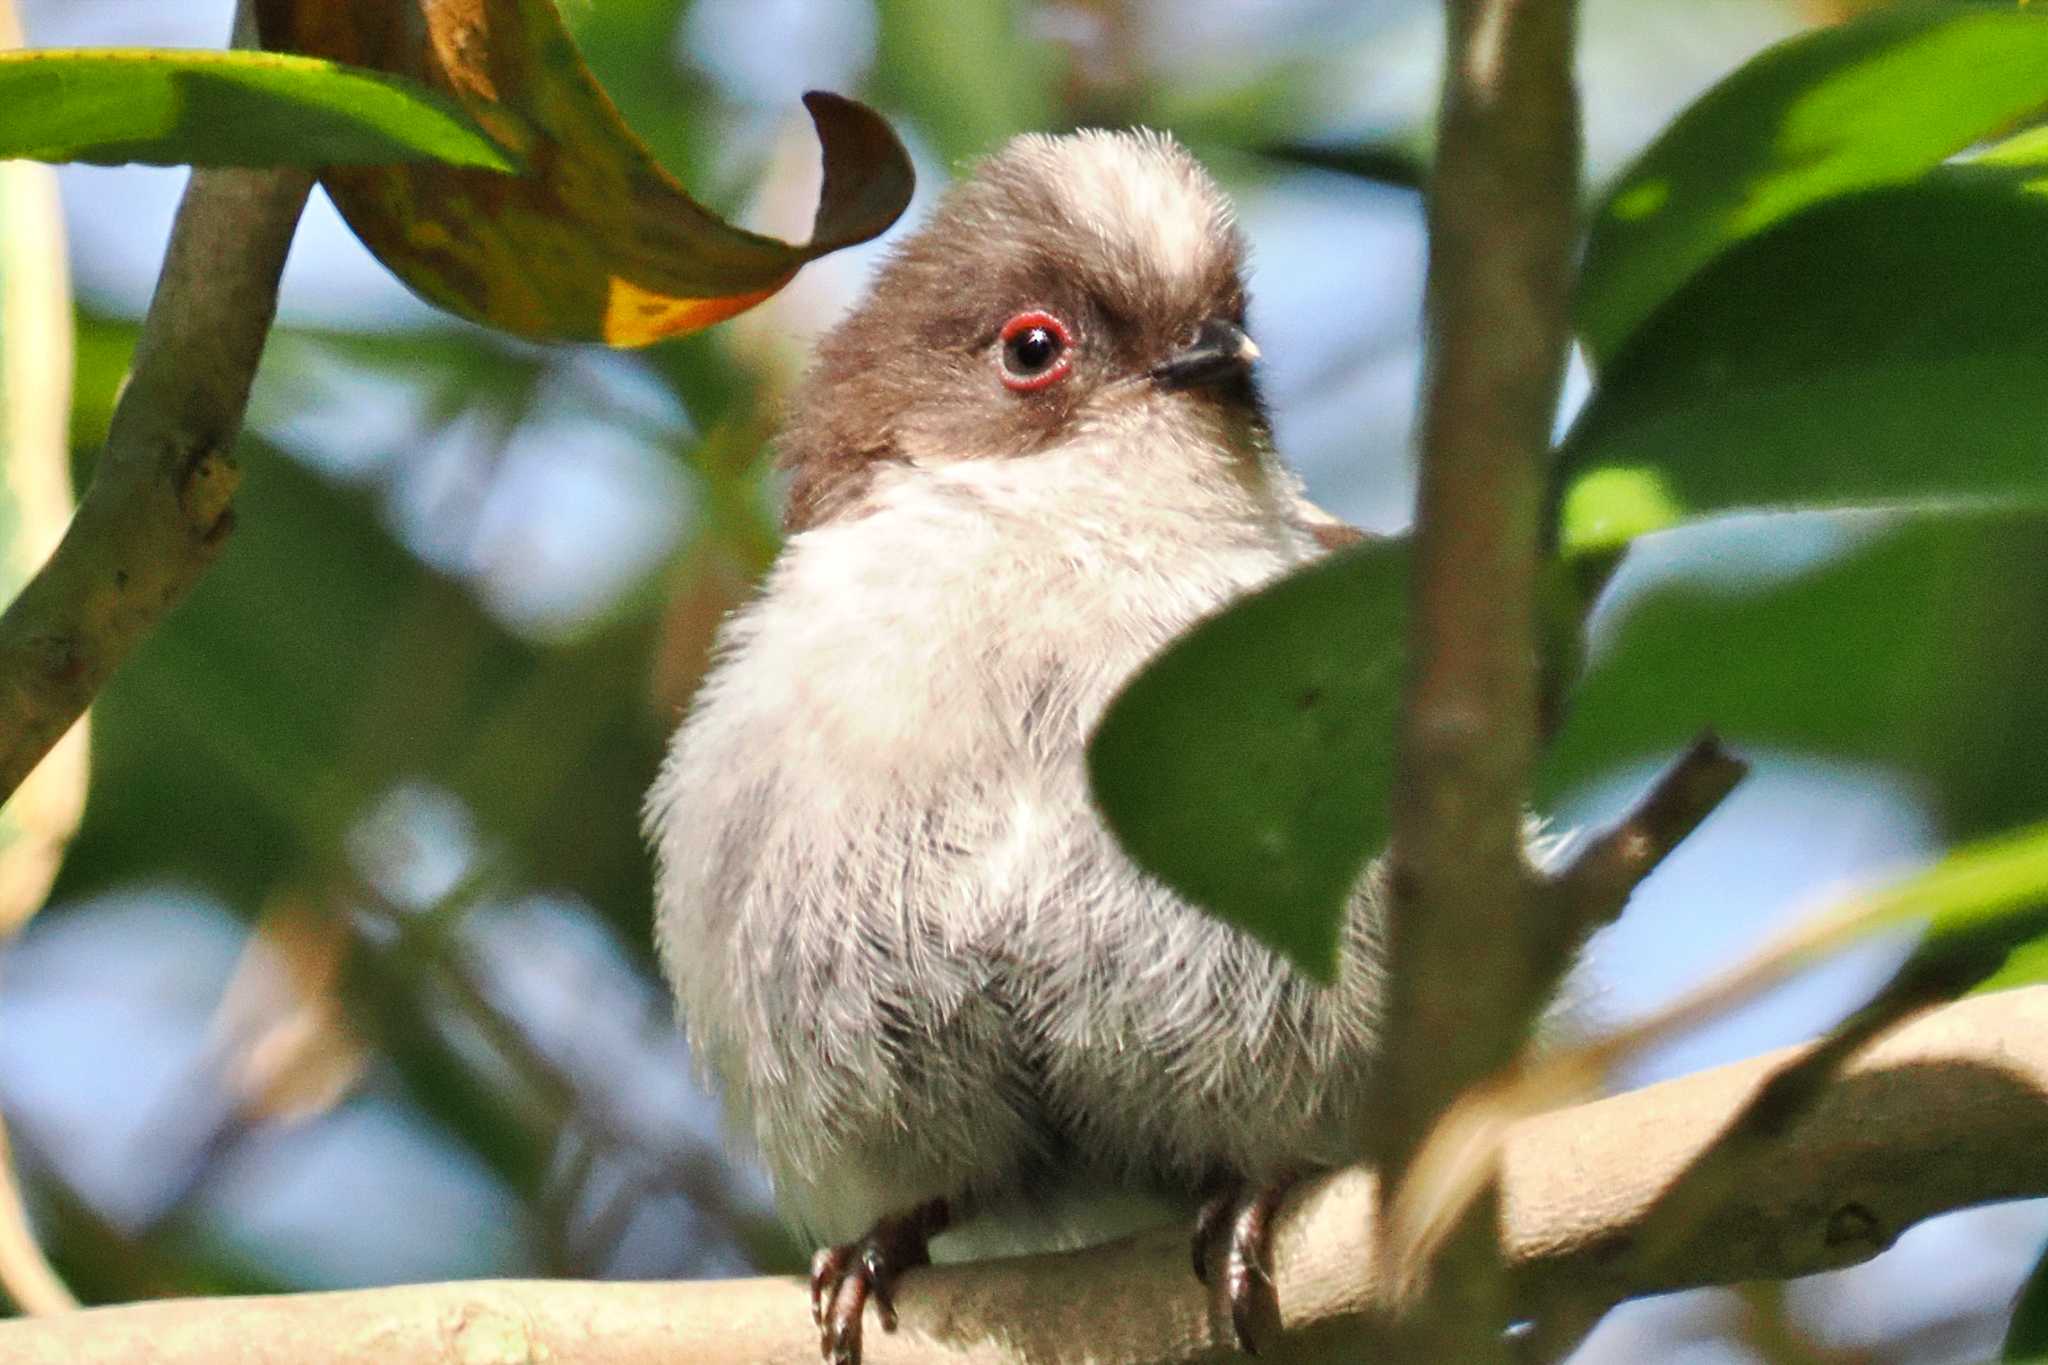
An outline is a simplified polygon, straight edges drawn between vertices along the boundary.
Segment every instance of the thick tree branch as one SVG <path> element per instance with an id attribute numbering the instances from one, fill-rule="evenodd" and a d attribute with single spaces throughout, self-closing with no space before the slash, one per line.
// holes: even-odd
<path id="1" fill-rule="evenodd" d="M 1579 160 L 1578 106 L 1572 79 L 1574 6 L 1569 0 L 1446 0 L 1449 40 L 1438 153 L 1429 192 L 1430 263 L 1426 302 L 1430 346 L 1422 410 L 1411 619 L 1393 823 L 1389 1042 L 1377 1142 L 1380 1169 L 1397 1174 L 1456 1095 L 1507 1064 L 1521 1047 L 1551 975 L 1541 959 L 1552 938 L 1523 851 L 1523 824 L 1538 736 L 1538 581 L 1547 450 L 1565 363 Z M 1434 1291 L 1401 1331 L 1399 1359 L 1479 1361 L 1499 1356 L 1508 1303 L 1490 1238 L 1479 1224 L 1453 1241 Z"/>
<path id="2" fill-rule="evenodd" d="M 56 552 L 0 618 L 0 799 L 12 792 L 81 714 L 102 685 L 216 558 L 231 524 L 230 500 L 240 477 L 231 456 L 257 362 L 274 313 L 278 277 L 312 178 L 305 171 L 196 170 L 179 209 L 162 273 L 142 330 L 131 377 L 113 417 L 106 446 L 80 508 Z"/>
<path id="3" fill-rule="evenodd" d="M 1746 1143 L 1744 1176 L 1685 1222 L 1678 1241 L 1645 1237 L 1671 1205 L 1686 1203 L 1704 1155 L 1802 1051 L 1795 1049 L 1525 1121 L 1509 1140 L 1502 1183 L 1500 1240 L 1517 1311 L 1568 1323 L 1589 1321 L 1614 1303 L 1639 1294 L 1833 1269 L 1871 1257 L 1922 1217 L 1987 1201 L 2048 1194 L 2048 1170 L 2035 1157 L 2048 1143 L 2048 987 L 1966 1000 L 1925 1014 L 1848 1059 L 1832 1083 L 1771 1141 Z M 0 1357 L 27 1365 L 198 1365 L 227 1359 L 250 1365 L 447 1365 L 479 1359 L 558 1359 L 609 1365 L 815 1363 L 817 1346 L 803 1287 L 793 1278 L 693 1284 L 461 1283 L 317 1295 L 154 1302 L 0 1325 Z M 901 1331 L 867 1334 L 870 1365 L 1124 1360 L 1218 1362 L 1239 1358 L 1212 1345 L 1203 1292 L 1188 1271 L 1185 1228 L 1171 1228 L 1084 1252 L 915 1271 L 900 1288 Z M 1354 1169 L 1309 1185 L 1282 1213 L 1275 1247 L 1285 1335 L 1263 1358 L 1280 1362 L 1356 1358 L 1383 1290 L 1372 1279 L 1374 1178 Z"/>

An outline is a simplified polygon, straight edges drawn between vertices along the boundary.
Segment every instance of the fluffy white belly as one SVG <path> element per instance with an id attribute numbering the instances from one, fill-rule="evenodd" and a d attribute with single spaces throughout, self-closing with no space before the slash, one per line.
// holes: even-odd
<path id="1" fill-rule="evenodd" d="M 1316 553 L 1312 543 L 1236 479 L 1176 487 L 1176 502 L 1131 520 L 1129 474 L 1080 446 L 1015 461 L 957 465 L 878 483 L 871 511 L 794 536 L 760 597 L 726 625 L 719 661 L 676 740 L 648 807 L 659 856 L 658 940 L 700 1060 L 717 1079 L 735 1125 L 758 1145 L 788 1214 L 823 1240 L 852 1238 L 881 1215 L 937 1195 L 992 1207 L 1069 1176 L 1137 1188 L 1183 1187 L 1211 1170 L 1243 1173 L 1337 1159 L 1368 1052 L 1374 999 L 1362 945 L 1352 991 L 1314 992 L 1263 949 L 1184 904 L 1126 860 L 1087 802 L 1083 761 L 1086 736 L 1111 696 L 1147 657 L 1198 617 Z M 1092 509 L 1120 507 L 1115 528 Z"/>

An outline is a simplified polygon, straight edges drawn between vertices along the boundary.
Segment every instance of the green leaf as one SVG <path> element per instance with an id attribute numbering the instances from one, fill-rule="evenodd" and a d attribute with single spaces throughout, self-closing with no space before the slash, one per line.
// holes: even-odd
<path id="1" fill-rule="evenodd" d="M 601 4 L 560 5 L 561 16 L 586 64 L 622 117 L 666 171 L 685 184 L 711 184 L 719 176 L 740 175 L 745 188 L 751 190 L 757 178 L 756 168 L 736 166 L 720 145 L 733 125 L 730 116 L 719 111 L 721 97 L 705 73 L 687 59 L 678 32 L 691 0 L 606 0 Z"/>
<path id="2" fill-rule="evenodd" d="M 2048 105 L 2048 14 L 2005 7 L 1953 4 L 1884 11 L 1784 43 L 1756 58 L 1693 105 L 1624 174 L 1595 216 L 1580 286 L 1576 322 L 1598 365 L 1611 362 L 1634 331 L 1686 280 L 1715 256 L 1809 206 L 1856 190 L 1904 182 Z"/>
<path id="3" fill-rule="evenodd" d="M 1406 545 L 1385 539 L 1328 556 L 1195 627 L 1154 660 L 1111 705 L 1090 746 L 1089 761 L 1094 794 L 1111 828 L 1140 863 L 1186 896 L 1281 951 L 1321 981 L 1332 977 L 1344 905 L 1369 856 L 1384 841 L 1405 612 Z"/>
<path id="4" fill-rule="evenodd" d="M 2043 167 L 2013 158 L 2002 164 L 1946 167 L 1915 184 L 1872 191 L 1816 208 L 1727 253 L 1662 306 L 1608 369 L 1563 445 L 1561 539 L 1568 551 L 1611 547 L 1660 526 L 1736 507 L 1838 506 L 1989 497 L 2048 504 L 2048 464 L 2041 441 L 2048 413 L 2048 197 L 2040 182 Z"/>
<path id="5" fill-rule="evenodd" d="M 1917 515 L 1833 514 L 1748 518 L 1671 533 L 1685 538 L 1684 574 L 1644 587 L 1627 566 L 1615 580 L 1613 605 L 1595 619 L 1590 660 L 1565 725 L 1544 760 L 1538 804 L 1547 807 L 1578 786 L 1678 751 L 1702 730 L 1713 729 L 1737 750 L 1769 749 L 1889 767 L 1913 782 L 1948 835 L 1974 838 L 2048 816 L 2048 773 L 2034 740 L 2048 725 L 2048 514 L 1973 508 Z M 1818 565 L 1775 577 L 1756 573 L 1764 547 Z"/>
<path id="6" fill-rule="evenodd" d="M 2048 899 L 2048 824 L 2041 824 L 1954 849 L 1934 866 L 1874 898 L 1878 918 L 1889 916 L 1888 924 L 1925 918 L 1930 940 L 1964 939 L 2005 922 L 2030 918 Z"/>
<path id="7" fill-rule="evenodd" d="M 2048 981 L 2048 939 L 2036 938 L 2012 950 L 1998 970 L 1983 980 L 1975 989 L 1980 994 Z"/>
<path id="8" fill-rule="evenodd" d="M 1912 1013 L 1972 992 L 2026 983 L 2025 969 L 2040 962 L 2048 931 L 2048 822 L 1954 849 L 1927 870 L 1852 902 L 1846 917 L 1824 916 L 1816 921 L 1822 952 L 1831 934 L 1842 943 L 1918 923 L 1924 931 L 1913 953 L 1871 1000 L 1856 1011 L 1842 1028 L 1866 1038 Z"/>
<path id="9" fill-rule="evenodd" d="M 2043 1252 L 2020 1294 L 2000 1358 L 2007 1365 L 2048 1365 L 2048 1247 Z"/>
<path id="10" fill-rule="evenodd" d="M 315 59 L 270 52 L 46 49 L 0 52 L 0 158 L 121 163 L 317 167 L 327 165 L 430 161 L 500 171 L 515 170 L 515 163 L 452 102 L 411 81 Z"/>

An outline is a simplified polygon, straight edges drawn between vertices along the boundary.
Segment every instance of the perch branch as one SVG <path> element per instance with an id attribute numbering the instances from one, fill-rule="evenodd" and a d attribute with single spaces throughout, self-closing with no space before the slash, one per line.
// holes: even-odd
<path id="1" fill-rule="evenodd" d="M 1866 1260 L 1926 1216 L 1983 1202 L 2048 1194 L 2048 1172 L 2034 1156 L 2048 1143 L 2048 987 L 1970 999 L 1925 1013 L 1846 1059 L 1826 1088 L 1773 1140 L 1745 1145 L 1745 1176 L 1685 1227 L 1679 1240 L 1651 1248 L 1643 1235 L 1673 1203 L 1685 1203 L 1704 1156 L 1804 1050 L 1794 1049 L 1523 1121 L 1509 1139 L 1499 1204 L 1499 1245 L 1518 1312 L 1581 1321 L 1628 1297 L 1695 1286 L 1802 1275 Z M 448 1365 L 481 1358 L 579 1360 L 594 1364 L 815 1365 L 817 1345 L 802 1284 L 788 1278 L 683 1284 L 459 1283 L 296 1296 L 152 1302 L 0 1325 L 0 1357 L 24 1365 L 191 1365 L 230 1358 L 251 1365 Z M 1129 1359 L 1218 1364 L 1239 1358 L 1212 1342 L 1203 1292 L 1187 1269 L 1185 1228 L 1173 1227 L 1088 1251 L 918 1270 L 898 1293 L 901 1330 L 868 1334 L 870 1365 Z M 1285 1362 L 1357 1358 L 1385 1292 L 1373 1279 L 1374 1178 L 1355 1169 L 1312 1183 L 1287 1204 L 1277 1227 L 1276 1261 L 1285 1334 L 1263 1358 Z"/>
<path id="2" fill-rule="evenodd" d="M 74 359 L 73 310 L 62 211 L 55 174 L 51 167 L 18 161 L 0 165 L 0 412 L 4 412 L 5 498 L 11 524 L 0 572 L 10 588 L 41 564 L 73 511 L 69 432 Z M 18 931 L 42 905 L 83 811 L 87 778 L 87 737 L 81 724 L 72 729 L 28 781 L 9 810 L 11 829 L 0 841 L 0 943 Z M 37 1243 L 11 1158 L 5 1123 L 0 1121 L 0 1286 L 17 1309 L 28 1314 L 68 1311 L 79 1305 Z M 0 0 L 0 49 L 19 49 L 24 37 L 12 0 Z"/>

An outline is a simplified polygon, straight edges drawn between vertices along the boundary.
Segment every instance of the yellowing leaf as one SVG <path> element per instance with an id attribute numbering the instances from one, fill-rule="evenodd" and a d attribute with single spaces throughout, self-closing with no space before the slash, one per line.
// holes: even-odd
<path id="1" fill-rule="evenodd" d="M 914 178 L 906 153 L 879 115 L 852 101 L 815 91 L 805 99 L 823 148 L 824 183 L 810 241 L 799 246 L 735 228 L 689 197 L 629 130 L 581 60 L 551 0 L 407 0 L 403 3 L 336 5 L 323 0 L 258 0 L 264 44 L 409 77 L 454 98 L 489 133 L 523 160 L 527 171 L 514 177 L 442 165 L 330 168 L 322 182 L 355 232 L 382 262 L 425 299 L 464 317 L 526 337 L 635 346 L 712 324 L 766 299 L 810 259 L 878 235 L 901 215 Z"/>

